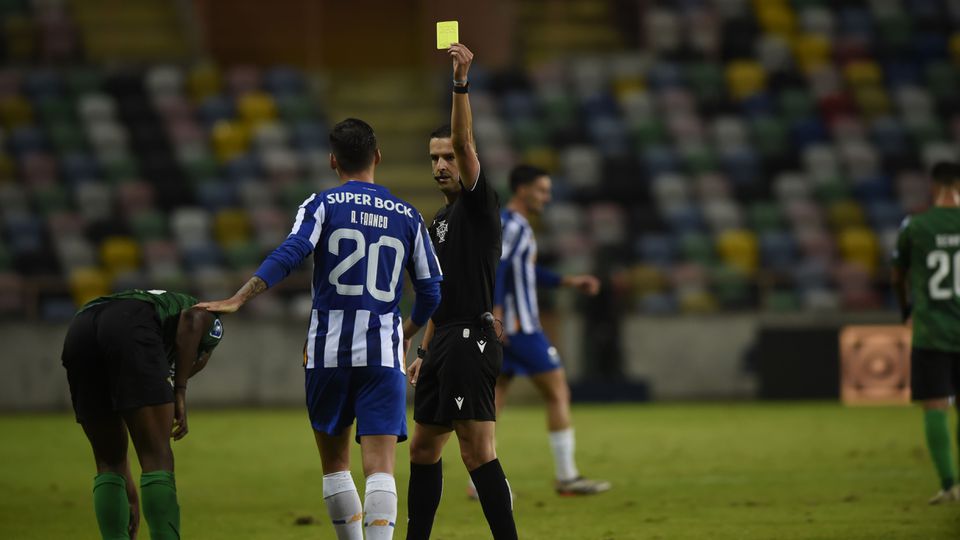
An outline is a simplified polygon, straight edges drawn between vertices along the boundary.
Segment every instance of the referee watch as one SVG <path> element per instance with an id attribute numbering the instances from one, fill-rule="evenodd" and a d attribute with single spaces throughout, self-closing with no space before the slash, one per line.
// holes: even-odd
<path id="1" fill-rule="evenodd" d="M 419 346 L 418 347 L 416 353 L 417 358 L 425 359 L 427 352 L 426 350 Z"/>

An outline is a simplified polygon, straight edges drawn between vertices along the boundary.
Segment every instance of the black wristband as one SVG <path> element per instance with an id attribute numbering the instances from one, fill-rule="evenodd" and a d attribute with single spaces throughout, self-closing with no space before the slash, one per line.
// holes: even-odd
<path id="1" fill-rule="evenodd" d="M 417 350 L 417 354 L 416 352 L 418 358 L 424 359 L 427 353 L 427 351 L 423 349 L 424 348 L 418 346 Z"/>
<path id="2" fill-rule="evenodd" d="M 453 88 L 453 92 L 459 94 L 468 94 L 469 84 L 469 82 L 465 83 L 467 84 L 461 85 L 454 85 Z"/>

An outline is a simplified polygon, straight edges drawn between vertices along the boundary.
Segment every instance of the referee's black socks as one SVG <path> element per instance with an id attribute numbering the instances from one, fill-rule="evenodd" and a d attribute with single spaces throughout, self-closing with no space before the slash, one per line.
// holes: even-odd
<path id="1" fill-rule="evenodd" d="M 516 540 L 518 536 L 513 514 L 512 494 L 499 460 L 495 459 L 469 472 L 473 481 L 485 516 L 495 540 Z"/>
<path id="2" fill-rule="evenodd" d="M 407 540 L 427 540 L 430 536 L 436 512 L 441 499 L 443 482 L 442 459 L 433 464 L 410 464 L 410 476 L 407 501 L 408 505 L 408 511 Z"/>

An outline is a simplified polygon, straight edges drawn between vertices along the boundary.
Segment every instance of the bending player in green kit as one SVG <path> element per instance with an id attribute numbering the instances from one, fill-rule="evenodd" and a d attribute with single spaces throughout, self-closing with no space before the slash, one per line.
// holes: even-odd
<path id="1" fill-rule="evenodd" d="M 169 438 L 179 440 L 187 434 L 186 396 L 187 379 L 203 369 L 223 335 L 223 324 L 215 314 L 193 307 L 198 301 L 189 295 L 158 290 L 130 290 L 93 300 L 82 307 L 73 320 L 65 336 L 62 359 L 67 374 L 74 411 L 92 447 L 97 469 L 93 489 L 94 507 L 102 539 L 123 539 L 136 537 L 139 523 L 139 501 L 127 458 L 128 438 L 132 439 L 143 472 L 140 481 L 143 511 L 153 539 L 180 539 L 180 518 L 174 475 L 174 460 Z"/>
<path id="2" fill-rule="evenodd" d="M 957 482 L 948 418 L 949 400 L 960 388 L 960 164 L 942 162 L 935 165 L 932 170 L 934 207 L 903 220 L 893 257 L 893 283 L 904 322 L 912 318 L 911 386 L 913 399 L 922 404 L 927 445 L 941 483 L 941 488 L 929 501 L 930 505 L 960 500 L 960 486 Z"/>

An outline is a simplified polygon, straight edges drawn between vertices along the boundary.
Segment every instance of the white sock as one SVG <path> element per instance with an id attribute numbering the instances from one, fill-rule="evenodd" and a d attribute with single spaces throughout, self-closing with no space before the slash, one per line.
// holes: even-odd
<path id="1" fill-rule="evenodd" d="M 362 519 L 362 509 L 360 499 L 350 471 L 341 471 L 323 476 L 323 494 L 326 508 L 333 524 L 338 540 L 363 540 Z"/>
<path id="2" fill-rule="evenodd" d="M 397 506 L 398 500 L 394 476 L 384 473 L 375 473 L 366 478 L 364 505 L 365 518 L 364 523 L 364 530 L 367 540 L 392 540 L 397 514 Z"/>
<path id="3" fill-rule="evenodd" d="M 571 480 L 578 477 L 579 473 L 574 460 L 575 443 L 573 427 L 564 430 L 551 432 L 549 434 L 550 444 L 555 463 L 556 479 L 562 481 Z"/>

